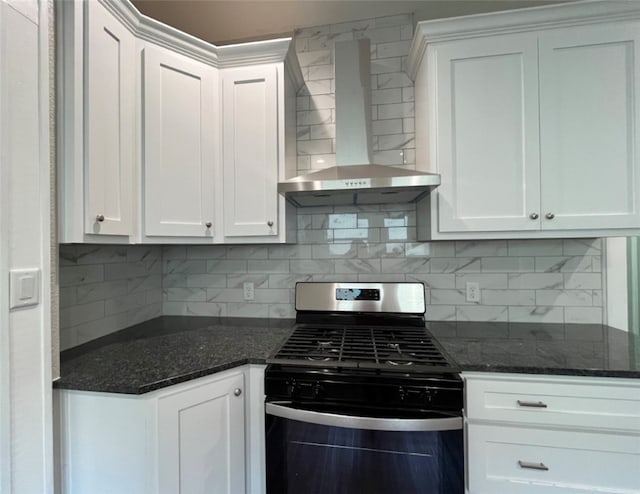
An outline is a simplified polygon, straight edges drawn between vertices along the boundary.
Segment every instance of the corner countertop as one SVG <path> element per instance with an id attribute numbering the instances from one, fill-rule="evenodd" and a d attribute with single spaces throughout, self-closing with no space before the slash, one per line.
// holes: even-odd
<path id="1" fill-rule="evenodd" d="M 61 353 L 61 378 L 54 383 L 55 388 L 116 393 L 141 394 L 245 364 L 262 364 L 284 341 L 293 329 L 294 321 L 289 319 L 224 318 L 177 316 L 163 316 L 67 350 Z M 640 337 L 605 325 L 477 322 L 429 322 L 427 327 L 461 371 L 506 372 L 540 374 L 640 378 Z"/>

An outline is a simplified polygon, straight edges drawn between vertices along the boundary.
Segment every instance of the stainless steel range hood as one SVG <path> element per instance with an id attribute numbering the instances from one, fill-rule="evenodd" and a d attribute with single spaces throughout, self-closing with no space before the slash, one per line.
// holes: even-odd
<path id="1" fill-rule="evenodd" d="M 372 164 L 371 135 L 370 44 L 368 39 L 335 43 L 336 148 L 336 166 L 316 171 L 289 179 L 278 184 L 278 192 L 284 194 L 289 201 L 298 206 L 351 205 L 413 202 L 427 194 L 440 183 L 440 175 L 392 166 Z"/>

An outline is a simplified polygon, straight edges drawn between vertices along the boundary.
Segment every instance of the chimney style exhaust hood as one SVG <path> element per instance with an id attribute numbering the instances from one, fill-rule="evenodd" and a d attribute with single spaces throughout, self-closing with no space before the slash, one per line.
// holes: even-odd
<path id="1" fill-rule="evenodd" d="M 278 192 L 285 195 L 288 200 L 297 206 L 314 206 L 401 203 L 415 201 L 440 184 L 440 175 L 405 169 L 392 166 L 372 164 L 371 135 L 370 45 L 369 39 L 335 42 L 336 149 L 336 166 L 320 170 L 286 180 L 278 184 Z"/>

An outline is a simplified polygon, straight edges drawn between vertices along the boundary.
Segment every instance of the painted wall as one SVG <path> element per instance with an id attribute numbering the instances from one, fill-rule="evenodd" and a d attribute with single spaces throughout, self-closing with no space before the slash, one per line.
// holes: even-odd
<path id="1" fill-rule="evenodd" d="M 50 242 L 50 210 L 49 83 L 49 27 L 52 17 L 52 3 L 45 0 L 16 1 L 1 0 L 0 5 L 0 32 L 2 36 L 0 59 L 0 137 L 1 141 L 0 166 L 0 490 L 3 494 L 42 493 L 53 493 L 53 465 L 51 357 Z M 8 306 L 9 269 L 36 268 L 41 270 L 40 301 L 38 305 L 10 310 Z"/>

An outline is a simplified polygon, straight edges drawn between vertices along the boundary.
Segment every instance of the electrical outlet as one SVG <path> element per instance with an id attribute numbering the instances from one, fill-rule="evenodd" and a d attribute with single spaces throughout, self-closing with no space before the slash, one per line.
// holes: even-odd
<path id="1" fill-rule="evenodd" d="M 469 302 L 480 302 L 480 290 L 478 282 L 466 282 L 466 300 Z"/>
<path id="2" fill-rule="evenodd" d="M 254 283 L 250 282 L 245 282 L 243 285 L 243 297 L 245 301 L 249 301 L 254 300 Z"/>

